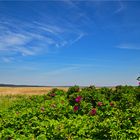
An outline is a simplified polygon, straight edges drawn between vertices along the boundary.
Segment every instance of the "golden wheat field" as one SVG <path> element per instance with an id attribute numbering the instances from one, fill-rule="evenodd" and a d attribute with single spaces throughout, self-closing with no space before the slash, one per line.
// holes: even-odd
<path id="1" fill-rule="evenodd" d="M 35 95 L 46 94 L 54 87 L 0 87 L 0 95 Z M 55 87 L 66 91 L 68 88 L 66 87 Z"/>

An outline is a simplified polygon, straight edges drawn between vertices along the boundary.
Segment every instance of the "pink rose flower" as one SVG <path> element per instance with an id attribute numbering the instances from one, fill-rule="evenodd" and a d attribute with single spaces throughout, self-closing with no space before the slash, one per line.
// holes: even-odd
<path id="1" fill-rule="evenodd" d="M 80 108 L 78 106 L 74 106 L 74 112 L 75 112 Z"/>
<path id="2" fill-rule="evenodd" d="M 79 103 L 81 101 L 82 97 L 80 96 L 78 96 L 75 100 L 75 102 Z"/>
<path id="3" fill-rule="evenodd" d="M 98 105 L 100 107 L 104 104 L 102 102 L 98 102 L 97 106 Z"/>
<path id="4" fill-rule="evenodd" d="M 90 111 L 90 115 L 94 116 L 95 114 L 96 116 L 96 108 L 94 108 Z"/>

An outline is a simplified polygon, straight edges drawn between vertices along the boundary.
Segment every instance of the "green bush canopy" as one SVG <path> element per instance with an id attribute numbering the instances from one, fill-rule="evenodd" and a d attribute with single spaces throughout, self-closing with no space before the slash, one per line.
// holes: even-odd
<path id="1" fill-rule="evenodd" d="M 87 87 L 79 90 L 79 86 L 74 86 L 69 89 L 68 92 L 63 91 L 58 89 L 54 89 L 47 94 L 43 95 L 29 96 L 20 96 L 15 99 L 11 96 L 5 96 L 6 100 L 14 100 L 9 106 L 4 109 L 0 110 L 0 140 L 132 140 L 136 140 L 140 139 L 140 87 L 122 86 L 118 86 L 115 88 L 97 88 L 93 86 Z"/>

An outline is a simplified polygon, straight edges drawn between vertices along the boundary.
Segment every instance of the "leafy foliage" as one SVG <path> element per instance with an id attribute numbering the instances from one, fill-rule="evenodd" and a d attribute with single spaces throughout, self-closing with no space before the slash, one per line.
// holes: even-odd
<path id="1" fill-rule="evenodd" d="M 80 90 L 78 86 L 74 86 L 69 88 L 68 92 L 65 92 L 56 88 L 50 91 L 47 95 L 29 96 L 22 96 L 18 98 L 4 109 L 0 111 L 0 139 L 3 140 L 21 139 L 26 140 L 33 139 L 40 140 L 95 140 L 99 139 L 106 140 L 112 140 L 136 139 L 140 139 L 140 101 L 139 95 L 140 87 L 118 86 L 114 89 L 106 88 L 97 88 L 93 86 L 87 87 Z"/>
<path id="2" fill-rule="evenodd" d="M 67 92 L 67 96 L 68 96 L 76 92 L 79 92 L 80 89 L 79 86 L 75 85 L 75 86 L 70 87 Z"/>

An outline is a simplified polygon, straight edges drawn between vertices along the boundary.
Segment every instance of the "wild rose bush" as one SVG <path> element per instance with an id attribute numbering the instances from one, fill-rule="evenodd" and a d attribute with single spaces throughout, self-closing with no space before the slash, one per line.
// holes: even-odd
<path id="1" fill-rule="evenodd" d="M 27 140 L 31 139 L 42 140 L 94 140 L 100 139 L 105 140 L 112 140 L 136 139 L 140 139 L 140 97 L 140 87 L 118 86 L 114 89 L 104 88 L 97 88 L 93 86 L 88 87 L 81 89 L 77 86 L 69 88 L 68 93 L 58 89 L 54 89 L 46 95 L 30 96 L 32 97 L 24 96 L 18 98 L 18 100 L 11 104 L 11 106 L 0 112 L 0 140 L 9 140 L 20 139 Z"/>

